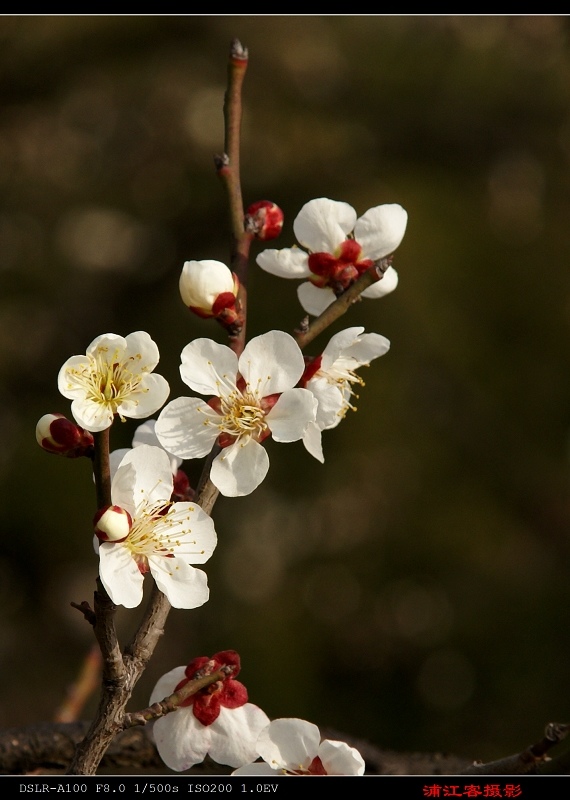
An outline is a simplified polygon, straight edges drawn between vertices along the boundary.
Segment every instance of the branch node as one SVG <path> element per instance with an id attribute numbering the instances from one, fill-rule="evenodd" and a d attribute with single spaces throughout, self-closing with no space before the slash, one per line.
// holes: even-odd
<path id="1" fill-rule="evenodd" d="M 95 626 L 97 619 L 95 613 L 87 601 L 82 601 L 80 604 L 73 602 L 70 603 L 71 607 L 75 608 L 82 613 L 86 621 L 93 626 Z"/>
<path id="2" fill-rule="evenodd" d="M 221 155 L 217 154 L 213 157 L 216 170 L 220 172 L 224 169 L 229 167 L 230 161 L 229 157 L 225 152 Z"/>

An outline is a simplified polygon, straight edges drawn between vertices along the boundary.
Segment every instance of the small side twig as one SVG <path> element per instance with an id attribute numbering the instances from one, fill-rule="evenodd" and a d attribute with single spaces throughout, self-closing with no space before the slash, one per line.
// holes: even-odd
<path id="1" fill-rule="evenodd" d="M 225 665 L 214 673 L 202 677 L 189 682 L 180 689 L 164 699 L 152 705 L 141 711 L 129 713 L 125 715 L 124 724 L 124 729 L 134 726 L 147 724 L 151 720 L 157 719 L 173 711 L 177 710 L 181 703 L 202 689 L 227 677 L 234 671 L 234 667 L 230 665 Z"/>
<path id="2" fill-rule="evenodd" d="M 300 348 L 304 348 L 337 319 L 344 314 L 353 303 L 359 298 L 363 291 L 382 278 L 392 259 L 386 258 L 379 261 L 364 273 L 330 305 L 304 330 L 303 324 L 300 330 L 295 332 L 295 337 Z"/>
<path id="3" fill-rule="evenodd" d="M 93 626 L 95 626 L 96 620 L 96 615 L 90 605 L 87 601 L 82 601 L 80 604 L 73 602 L 70 603 L 71 606 L 76 609 L 82 613 L 86 621 Z"/>
<path id="4" fill-rule="evenodd" d="M 547 755 L 550 750 L 566 738 L 570 729 L 569 724 L 549 723 L 545 729 L 545 734 L 542 740 L 535 744 L 530 746 L 520 753 L 506 757 L 502 759 L 484 764 L 476 763 L 464 770 L 461 774 L 470 775 L 517 775 L 535 772 L 540 763 L 549 760 Z"/>

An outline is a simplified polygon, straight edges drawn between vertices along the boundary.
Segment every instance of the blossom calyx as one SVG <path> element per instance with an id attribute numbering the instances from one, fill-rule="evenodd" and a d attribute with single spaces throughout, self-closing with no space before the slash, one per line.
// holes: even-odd
<path id="1" fill-rule="evenodd" d="M 48 452 L 70 458 L 77 458 L 83 456 L 92 457 L 93 453 L 94 441 L 92 434 L 80 426 L 70 421 L 62 413 L 50 413 L 41 417 L 36 426 L 36 438 L 39 445 Z"/>
<path id="2" fill-rule="evenodd" d="M 185 262 L 179 281 L 179 287 L 182 300 L 189 309 L 199 316 L 206 318 L 215 317 L 220 319 L 225 324 L 235 322 L 237 317 L 236 306 L 236 300 L 239 288 L 239 281 L 236 275 L 223 263 L 215 260 L 204 260 L 202 261 L 189 261 Z"/>
<path id="3" fill-rule="evenodd" d="M 246 232 L 250 233 L 260 240 L 267 240 L 276 238 L 281 232 L 283 226 L 284 216 L 283 212 L 280 207 L 271 201 L 265 200 L 254 202 L 247 210 L 244 222 Z"/>

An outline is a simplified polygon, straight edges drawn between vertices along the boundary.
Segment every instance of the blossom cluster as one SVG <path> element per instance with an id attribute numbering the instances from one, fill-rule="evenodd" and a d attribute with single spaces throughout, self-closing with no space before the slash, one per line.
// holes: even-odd
<path id="1" fill-rule="evenodd" d="M 102 446 L 109 461 L 110 489 L 97 495 L 107 500 L 94 517 L 94 542 L 102 585 L 113 603 L 133 609 L 143 600 L 144 576 L 148 573 L 173 607 L 189 609 L 203 605 L 210 597 L 206 573 L 195 566 L 208 562 L 218 543 L 213 521 L 193 499 L 193 491 L 181 467 L 184 460 L 213 455 L 208 478 L 220 493 L 228 497 L 246 496 L 258 488 L 269 470 L 268 439 L 281 443 L 302 441 L 308 453 L 323 463 L 322 432 L 335 428 L 355 404 L 355 388 L 365 384 L 358 371 L 389 351 L 389 340 L 356 325 L 336 333 L 320 353 L 304 356 L 295 337 L 273 329 L 236 348 L 205 338 L 194 339 L 181 350 L 180 378 L 198 397 L 179 396 L 165 405 L 171 391 L 166 379 L 154 372 L 159 360 L 158 347 L 149 334 L 140 330 L 124 337 L 110 332 L 94 338 L 84 355 L 74 355 L 60 367 L 58 389 L 70 402 L 74 423 L 59 413 L 43 415 L 36 428 L 37 441 L 46 451 L 72 458 L 87 456 L 100 466 Z M 174 770 L 184 771 L 209 756 L 236 769 L 235 774 L 363 775 L 365 762 L 357 751 L 343 742 L 323 740 L 316 725 L 297 719 L 270 720 L 260 708 L 248 702 L 247 690 L 236 678 L 241 668 L 238 654 L 229 649 L 172 670 L 157 682 L 150 703 L 175 694 L 197 678 L 224 675 L 180 702 L 176 710 L 155 721 L 153 735 L 164 762 Z M 276 276 L 305 280 L 298 288 L 299 302 L 308 314 L 319 315 L 366 272 L 375 280 L 362 294 L 373 299 L 393 291 L 399 280 L 390 258 L 404 236 L 408 215 L 399 204 L 372 207 L 359 218 L 349 204 L 318 197 L 305 204 L 292 225 L 300 247 L 264 250 L 257 258 L 258 266 Z M 239 278 L 221 261 L 186 261 L 178 284 L 183 302 L 194 314 L 220 322 L 235 341 L 244 323 Z M 244 224 L 246 234 L 262 240 L 274 238 L 281 230 L 284 215 L 274 203 L 264 200 L 249 207 Z M 159 412 L 158 418 L 139 425 L 130 447 L 109 453 L 106 432 L 117 418 L 143 420 Z M 97 472 L 98 490 L 103 479 Z"/>

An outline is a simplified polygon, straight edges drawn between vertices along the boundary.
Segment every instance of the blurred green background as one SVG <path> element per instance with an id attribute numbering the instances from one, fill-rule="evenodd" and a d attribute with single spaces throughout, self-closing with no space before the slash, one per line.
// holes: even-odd
<path id="1" fill-rule="evenodd" d="M 262 487 L 247 499 L 220 499 L 214 512 L 220 543 L 208 566 L 211 602 L 194 612 L 173 611 L 155 657 L 136 690 L 131 709 L 145 705 L 158 676 L 194 657 L 233 647 L 240 652 L 250 697 L 272 717 L 299 716 L 397 750 L 445 750 L 487 761 L 540 739 L 545 722 L 570 718 L 566 686 L 570 656 L 570 507 L 569 503 L 570 357 L 570 20 L 560 17 L 85 17 L 4 17 L 0 19 L 0 467 L 3 503 L 0 555 L 0 725 L 6 726 L 51 719 L 92 643 L 91 629 L 68 603 L 91 599 L 98 565 L 92 547 L 93 491 L 89 464 L 48 456 L 34 443 L 35 422 L 46 411 L 70 412 L 55 383 L 60 365 L 101 333 L 147 330 L 158 343 L 172 398 L 190 393 L 177 374 L 180 350 L 195 336 L 224 337 L 217 324 L 193 318 L 180 301 L 176 284 L 184 259 L 229 258 L 225 192 L 215 177 L 212 156 L 223 149 L 222 105 L 229 41 L 236 35 L 251 49 L 245 88 L 242 182 L 246 204 L 266 197 L 280 204 L 287 217 L 278 248 L 293 245 L 292 220 L 306 200 L 322 196 L 351 203 L 360 214 L 373 205 L 398 201 L 409 213 L 408 232 L 393 262 L 401 278 L 397 292 L 379 301 L 362 301 L 329 332 L 360 323 L 392 340 L 391 351 L 366 371 L 358 411 L 324 436 L 325 465 L 313 461 L 301 445 L 268 444 L 272 468 Z M 253 267 L 250 282 L 250 336 L 275 327 L 291 331 L 302 317 L 293 282 L 280 281 Z M 128 446 L 137 423 L 113 427 L 112 446 Z M 131 634 L 143 609 L 118 614 L 122 637 Z"/>

